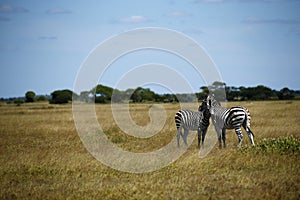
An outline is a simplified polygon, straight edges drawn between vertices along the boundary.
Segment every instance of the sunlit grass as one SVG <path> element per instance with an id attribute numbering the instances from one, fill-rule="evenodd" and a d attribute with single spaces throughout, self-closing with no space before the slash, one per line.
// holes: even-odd
<path id="1" fill-rule="evenodd" d="M 244 132 L 243 149 L 237 149 L 237 138 L 234 131 L 228 131 L 227 137 L 228 147 L 224 149 L 218 149 L 217 145 L 205 158 L 199 158 L 199 151 L 195 140 L 187 151 L 181 158 L 165 168 L 150 173 L 140 174 L 134 174 L 116 171 L 102 164 L 90 155 L 84 147 L 76 131 L 74 124 L 71 105 L 51 105 L 44 103 L 23 104 L 20 106 L 0 104 L 0 186 L 0 199 L 137 199 L 280 199 L 300 199 L 299 154 L 298 147 L 300 136 L 300 101 L 269 101 L 267 102 L 229 102 L 226 106 L 239 105 L 247 107 L 251 113 L 251 128 L 255 135 L 256 147 L 252 148 L 246 135 Z M 105 135 L 118 146 L 128 151 L 141 152 L 148 152 L 160 148 L 169 143 L 176 134 L 174 115 L 180 107 L 178 104 L 162 104 L 166 111 L 166 122 L 162 130 L 153 137 L 145 139 L 130 136 L 123 132 L 113 120 L 110 105 L 96 105 L 97 116 Z M 131 104 L 130 109 L 130 114 L 134 122 L 139 125 L 147 125 L 150 121 L 148 114 L 151 104 Z M 281 150 L 288 146 L 292 147 L 295 142 L 297 153 Z M 213 130 L 208 137 L 215 139 L 216 135 Z M 270 149 L 266 152 L 263 148 Z"/>

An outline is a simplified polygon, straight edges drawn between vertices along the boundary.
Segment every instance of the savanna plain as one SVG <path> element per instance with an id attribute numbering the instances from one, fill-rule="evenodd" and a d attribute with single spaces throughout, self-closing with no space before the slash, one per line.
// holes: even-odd
<path id="1" fill-rule="evenodd" d="M 195 137 L 188 149 L 179 159 L 167 166 L 156 171 L 145 173 L 131 173 L 119 171 L 111 168 L 98 161 L 86 150 L 76 130 L 72 112 L 72 104 L 60 105 L 53 105 L 46 103 L 28 103 L 18 106 L 11 104 L 0 103 L 0 199 L 300 199 L 300 101 L 257 101 L 253 102 L 230 102 L 225 106 L 241 105 L 247 107 L 251 113 L 251 128 L 255 136 L 256 147 L 252 147 L 245 131 L 242 148 L 237 148 L 237 137 L 233 130 L 227 131 L 227 148 L 219 149 L 217 143 L 213 143 L 213 149 L 205 156 L 200 158 L 195 133 L 191 132 L 191 136 Z M 174 120 L 174 115 L 180 108 L 180 104 L 160 104 L 166 110 L 166 123 L 159 133 L 149 138 L 138 138 L 125 134 L 115 122 L 111 110 L 111 105 L 96 105 L 96 113 L 104 133 L 109 140 L 119 147 L 128 151 L 139 152 L 151 152 L 168 144 L 177 135 Z M 130 114 L 136 125 L 145 126 L 151 121 L 148 113 L 152 103 L 130 104 Z M 216 141 L 216 134 L 211 125 L 207 135 L 207 141 L 211 140 Z M 197 109 L 197 104 L 192 108 Z"/>

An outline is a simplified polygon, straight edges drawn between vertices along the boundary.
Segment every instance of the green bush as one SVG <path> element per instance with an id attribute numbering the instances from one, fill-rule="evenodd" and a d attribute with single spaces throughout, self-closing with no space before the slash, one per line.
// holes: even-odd
<path id="1" fill-rule="evenodd" d="M 68 101 L 72 101 L 72 98 L 73 92 L 69 90 L 57 90 L 51 93 L 52 98 L 48 101 L 52 104 L 64 104 L 70 102 Z"/>
<path id="2" fill-rule="evenodd" d="M 36 96 L 35 92 L 31 91 L 27 91 L 29 92 L 26 92 L 25 97 L 25 101 L 28 102 L 34 102 L 35 100 L 35 96 Z"/>
<path id="3" fill-rule="evenodd" d="M 252 148 L 246 147 L 241 150 L 246 151 L 251 150 L 257 153 L 261 152 L 264 153 L 270 153 L 289 154 L 299 154 L 300 152 L 300 140 L 292 136 L 286 136 L 288 137 L 271 138 L 267 138 L 262 140 L 257 143 L 255 147 Z"/>
<path id="4" fill-rule="evenodd" d="M 16 99 L 15 101 L 14 99 L 14 104 L 18 105 L 16 106 L 21 106 L 22 103 L 23 105 L 24 101 L 25 100 L 20 99 Z"/>

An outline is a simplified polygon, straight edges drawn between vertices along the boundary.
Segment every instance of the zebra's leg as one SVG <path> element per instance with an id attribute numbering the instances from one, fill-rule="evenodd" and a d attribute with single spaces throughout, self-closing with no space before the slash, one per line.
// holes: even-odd
<path id="1" fill-rule="evenodd" d="M 219 148 L 222 148 L 221 137 L 220 129 L 216 126 L 215 125 L 215 130 L 216 130 L 219 143 Z"/>
<path id="2" fill-rule="evenodd" d="M 236 127 L 235 130 L 236 133 L 238 138 L 238 147 L 241 147 L 241 145 L 243 137 L 242 131 L 240 127 Z"/>
<path id="3" fill-rule="evenodd" d="M 177 130 L 177 143 L 178 149 L 180 146 L 180 138 L 182 134 L 182 127 L 179 127 Z"/>
<path id="4" fill-rule="evenodd" d="M 199 127 L 197 131 L 198 131 L 198 148 L 200 148 L 201 134 L 201 129 Z"/>
<path id="5" fill-rule="evenodd" d="M 186 146 L 188 146 L 187 142 L 187 138 L 189 131 L 188 129 L 184 129 L 184 131 L 183 140 Z"/>
<path id="6" fill-rule="evenodd" d="M 245 130 L 246 131 L 252 145 L 253 146 L 255 146 L 254 139 L 254 135 L 250 128 L 251 127 L 248 127 L 244 122 L 243 126 Z"/>
<path id="7" fill-rule="evenodd" d="M 226 130 L 224 127 L 222 130 L 222 137 L 224 148 L 226 147 Z"/>
<path id="8" fill-rule="evenodd" d="M 202 133 L 202 144 L 201 145 L 203 150 L 204 146 L 204 140 L 207 132 L 207 128 L 203 130 Z"/>

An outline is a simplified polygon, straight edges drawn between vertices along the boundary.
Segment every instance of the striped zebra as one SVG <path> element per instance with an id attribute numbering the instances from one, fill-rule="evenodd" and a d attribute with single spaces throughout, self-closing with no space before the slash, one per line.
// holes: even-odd
<path id="1" fill-rule="evenodd" d="M 175 121 L 177 129 L 177 142 L 178 148 L 180 145 L 180 137 L 181 135 L 186 146 L 187 144 L 187 138 L 189 131 L 189 130 L 198 132 L 198 147 L 200 147 L 200 143 L 201 137 L 202 135 L 202 146 L 203 148 L 204 140 L 209 124 L 210 113 L 207 107 L 207 106 L 206 98 L 199 107 L 198 111 L 184 110 L 179 110 L 175 115 Z M 182 129 L 184 129 L 184 134 L 182 134 Z"/>
<path id="2" fill-rule="evenodd" d="M 213 123 L 217 133 L 219 142 L 219 146 L 221 149 L 222 145 L 221 139 L 223 140 L 223 144 L 225 148 L 226 146 L 226 129 L 235 129 L 238 139 L 238 147 L 240 147 L 242 142 L 243 137 L 242 133 L 241 126 L 245 129 L 247 133 L 251 143 L 254 147 L 254 135 L 251 130 L 250 127 L 250 119 L 251 121 L 250 112 L 246 108 L 239 106 L 235 106 L 230 108 L 226 108 L 222 107 L 220 103 L 215 97 L 213 94 L 209 94 L 207 98 L 208 108 L 210 111 Z M 222 131 L 222 136 L 221 133 L 221 129 Z"/>

